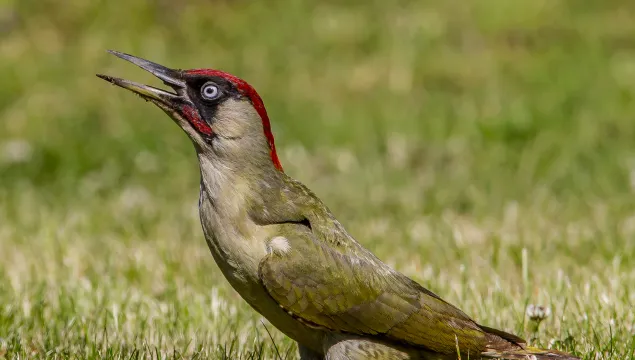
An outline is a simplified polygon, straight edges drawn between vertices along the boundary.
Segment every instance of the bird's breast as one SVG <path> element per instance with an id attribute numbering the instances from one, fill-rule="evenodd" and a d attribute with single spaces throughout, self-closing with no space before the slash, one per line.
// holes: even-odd
<path id="1" fill-rule="evenodd" d="M 239 212 L 230 210 L 228 205 L 218 204 L 217 200 L 213 203 L 209 196 L 202 190 L 199 206 L 201 224 L 209 248 L 218 266 L 233 287 L 245 297 L 253 293 L 255 287 L 260 287 L 258 279 L 258 265 L 260 261 L 266 254 L 264 243 L 263 234 L 257 229 L 257 225 L 250 221 L 247 216 L 240 216 Z"/>
<path id="2" fill-rule="evenodd" d="M 202 190 L 199 204 L 201 223 L 208 246 L 219 268 L 230 284 L 253 308 L 266 318 L 281 331 L 302 344 L 314 349 L 321 349 L 323 336 L 323 331 L 309 328 L 294 319 L 281 308 L 266 291 L 260 282 L 258 274 L 258 267 L 263 257 L 267 255 L 266 241 L 274 236 L 275 228 L 258 225 L 247 219 L 228 218 L 229 212 L 219 211 L 218 204 L 212 204 L 211 200 Z"/>

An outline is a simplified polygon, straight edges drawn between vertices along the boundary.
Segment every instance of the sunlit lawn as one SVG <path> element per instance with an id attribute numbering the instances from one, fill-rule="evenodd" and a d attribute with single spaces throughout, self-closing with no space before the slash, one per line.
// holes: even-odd
<path id="1" fill-rule="evenodd" d="M 586 359 L 635 359 L 635 201 L 635 1 L 547 1 L 525 0 L 432 1 L 260 2 L 239 1 L 143 2 L 29 1 L 15 0 L 0 7 L 0 358 L 296 358 L 295 345 L 247 306 L 218 271 L 203 238 L 197 216 L 198 172 L 194 151 L 185 135 L 158 109 L 93 77 L 97 71 L 157 84 L 150 75 L 105 53 L 106 48 L 121 50 L 173 67 L 219 67 L 245 78 L 257 88 L 267 104 L 285 171 L 310 186 L 328 205 L 350 232 L 382 259 L 456 305 L 483 324 L 518 333 L 538 345 L 572 351 Z M 551 314 L 534 334 L 524 311 L 529 304 L 549 306 Z"/>

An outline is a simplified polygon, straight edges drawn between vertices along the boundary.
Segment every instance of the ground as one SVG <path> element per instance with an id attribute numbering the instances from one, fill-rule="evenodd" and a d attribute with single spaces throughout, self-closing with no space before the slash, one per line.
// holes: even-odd
<path id="1" fill-rule="evenodd" d="M 434 1 L 201 1 L 109 2 L 8 0 L 0 9 L 0 358 L 244 358 L 295 358 L 295 345 L 249 308 L 224 280 L 207 249 L 197 217 L 198 171 L 192 146 L 184 134 L 159 109 L 94 77 L 98 71 L 158 85 L 152 76 L 104 52 L 108 48 L 128 52 L 175 68 L 216 67 L 235 73 L 256 86 L 267 105 L 285 171 L 314 190 L 358 240 L 385 261 L 450 301 L 480 322 L 530 338 L 533 344 L 575 352 L 585 359 L 634 359 L 635 346 L 635 201 L 635 1 L 514 0 Z M 552 314 L 535 330 L 525 311 L 529 305 L 548 306 Z"/>

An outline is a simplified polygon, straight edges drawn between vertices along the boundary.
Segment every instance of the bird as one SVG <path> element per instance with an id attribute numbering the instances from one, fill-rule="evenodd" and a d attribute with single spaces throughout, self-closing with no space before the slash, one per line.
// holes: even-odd
<path id="1" fill-rule="evenodd" d="M 321 200 L 304 185 L 286 174 L 277 154 L 269 118 L 262 99 L 253 87 L 241 78 L 221 70 L 203 68 L 186 70 L 174 69 L 118 51 L 107 50 L 112 54 L 134 64 L 156 76 L 171 90 L 166 90 L 107 75 L 96 74 L 100 78 L 130 91 L 159 107 L 186 133 L 193 144 L 198 158 L 200 174 L 199 215 L 204 237 L 218 267 L 230 284 L 251 307 L 298 344 L 298 353 L 301 360 L 347 360 L 492 358 L 497 359 L 573 360 L 578 358 L 563 352 L 532 347 L 518 336 L 479 324 L 458 308 L 386 264 L 355 240 Z"/>

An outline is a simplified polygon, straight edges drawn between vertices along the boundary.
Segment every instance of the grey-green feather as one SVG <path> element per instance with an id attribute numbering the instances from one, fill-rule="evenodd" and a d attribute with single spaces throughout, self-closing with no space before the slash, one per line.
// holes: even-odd
<path id="1" fill-rule="evenodd" d="M 264 213 L 257 203 L 249 214 L 263 224 L 280 224 L 279 235 L 286 238 L 290 245 L 287 253 L 272 252 L 260 262 L 259 271 L 260 280 L 271 296 L 282 308 L 307 325 L 343 333 L 368 336 L 383 340 L 412 345 L 444 354 L 456 353 L 457 344 L 463 352 L 480 353 L 487 345 L 486 334 L 477 324 L 461 311 L 410 279 L 387 266 L 355 241 L 334 218 L 326 206 L 301 184 L 284 176 L 279 187 L 268 193 L 268 210 Z"/>

